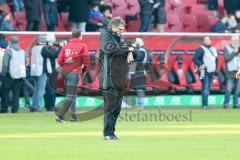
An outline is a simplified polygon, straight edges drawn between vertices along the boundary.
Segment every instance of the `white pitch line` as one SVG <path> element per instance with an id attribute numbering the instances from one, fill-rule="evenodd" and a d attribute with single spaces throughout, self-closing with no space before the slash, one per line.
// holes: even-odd
<path id="1" fill-rule="evenodd" d="M 240 137 L 240 130 L 198 130 L 196 131 L 121 131 L 117 132 L 117 135 L 122 136 L 144 136 L 142 137 L 149 136 L 189 136 L 208 135 L 239 135 Z M 11 138 L 18 138 L 22 139 L 27 138 L 57 138 L 61 137 L 80 136 L 102 136 L 102 132 L 94 131 L 90 131 L 92 132 L 69 132 L 49 133 L 32 133 L 20 134 L 4 135 L 0 135 L 0 139 Z"/>
<path id="2" fill-rule="evenodd" d="M 227 125 L 229 124 L 219 125 L 208 125 L 201 124 L 197 125 L 165 125 L 147 126 L 145 127 L 156 128 L 179 128 L 177 129 L 181 128 L 194 129 L 205 129 L 203 128 L 210 129 L 220 129 L 218 128 L 223 129 L 240 129 L 240 125 L 231 124 Z"/>

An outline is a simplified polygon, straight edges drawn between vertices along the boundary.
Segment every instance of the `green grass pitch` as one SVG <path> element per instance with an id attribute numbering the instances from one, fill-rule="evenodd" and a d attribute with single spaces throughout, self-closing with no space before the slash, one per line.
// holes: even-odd
<path id="1" fill-rule="evenodd" d="M 132 121 L 124 119 L 126 110 L 123 110 L 122 118 L 118 121 L 116 133 L 120 139 L 119 141 L 104 141 L 102 135 L 103 122 L 102 117 L 89 121 L 77 123 L 66 123 L 62 124 L 54 122 L 54 114 L 45 112 L 32 114 L 23 112 L 14 115 L 8 114 L 0 114 L 0 160 L 187 160 L 239 160 L 240 154 L 240 110 L 228 109 L 229 110 L 219 109 L 212 109 L 206 110 L 196 109 L 192 109 L 191 116 L 191 121 L 167 121 L 144 121 L 143 119 Z M 190 114 L 189 109 L 161 109 L 161 111 L 167 114 Z M 160 111 L 157 109 L 147 109 L 141 112 L 141 115 L 151 115 Z M 131 110 L 127 110 L 127 114 L 137 114 L 137 111 Z"/>

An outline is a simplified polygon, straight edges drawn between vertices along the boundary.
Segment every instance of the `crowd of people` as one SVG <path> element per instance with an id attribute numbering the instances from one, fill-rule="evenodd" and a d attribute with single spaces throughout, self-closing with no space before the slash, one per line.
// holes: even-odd
<path id="1" fill-rule="evenodd" d="M 20 12 L 25 11 L 26 17 L 27 22 L 26 31 L 40 31 L 41 16 L 43 15 L 45 22 L 47 31 L 54 31 L 59 23 L 58 20 L 58 14 L 64 12 L 68 12 L 69 15 L 68 19 L 71 25 L 66 29 L 73 30 L 78 29 L 83 32 L 88 31 L 99 31 L 99 29 L 107 26 L 112 17 L 112 7 L 104 0 L 80 0 L 76 1 L 60 0 L 30 0 L 32 1 L 24 0 L 0 0 L 0 30 L 5 31 L 12 31 L 16 30 L 12 21 L 11 12 Z M 140 12 L 140 17 L 141 23 L 138 32 L 147 32 L 151 30 L 153 23 L 158 32 L 164 32 L 164 26 L 167 22 L 166 0 L 139 0 Z M 227 1 L 229 0 L 224 0 L 224 5 L 226 12 L 226 16 L 220 16 L 220 20 L 212 27 L 212 32 L 222 33 L 231 32 L 239 32 L 240 14 L 240 6 L 238 0 Z M 208 0 L 207 9 L 212 10 L 218 10 L 218 0 Z M 174 0 L 175 4 L 182 5 L 182 0 Z M 154 21 L 152 23 L 152 17 L 154 17 Z"/>
<path id="2" fill-rule="evenodd" d="M 69 16 L 68 19 L 71 24 L 71 31 L 78 29 L 82 32 L 89 31 L 96 31 L 103 27 L 107 26 L 112 17 L 112 10 L 111 6 L 107 5 L 104 0 L 80 0 L 76 1 L 52 0 L 14 0 L 12 1 L 8 1 L 0 2 L 0 30 L 5 31 L 14 31 L 14 25 L 11 20 L 11 11 L 16 12 L 20 12 L 25 11 L 26 17 L 27 22 L 26 31 L 39 31 L 40 29 L 41 17 L 43 12 L 43 14 L 47 30 L 48 31 L 54 31 L 58 23 L 58 14 L 62 12 L 69 12 Z M 11 5 L 9 6 L 6 2 Z"/>
<path id="3" fill-rule="evenodd" d="M 56 59 L 60 50 L 61 46 L 54 46 L 55 38 L 54 34 L 49 34 L 45 36 L 39 36 L 36 44 L 32 49 L 31 56 L 26 53 L 19 44 L 19 40 L 17 36 L 12 36 L 8 43 L 5 39 L 5 35 L 1 34 L 0 46 L 1 50 L 0 54 L 1 64 L 1 101 L 1 113 L 8 113 L 8 107 L 12 106 L 11 113 L 17 113 L 19 108 L 19 96 L 22 91 L 25 99 L 25 107 L 29 108 L 31 112 L 40 112 L 40 103 L 44 95 L 45 107 L 47 111 L 53 111 L 55 106 L 55 92 L 47 81 L 48 77 L 52 74 L 54 74 L 55 70 L 57 67 Z M 32 95 L 32 103 L 29 101 Z M 31 58 L 31 63 L 29 60 L 30 56 Z M 52 76 L 56 77 L 55 75 Z"/>

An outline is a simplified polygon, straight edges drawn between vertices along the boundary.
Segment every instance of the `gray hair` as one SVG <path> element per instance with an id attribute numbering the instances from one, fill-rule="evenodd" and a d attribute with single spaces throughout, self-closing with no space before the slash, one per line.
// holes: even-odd
<path id="1" fill-rule="evenodd" d="M 111 20 L 108 27 L 109 28 L 117 27 L 121 25 L 125 26 L 125 21 L 120 17 L 115 17 L 112 19 Z"/>

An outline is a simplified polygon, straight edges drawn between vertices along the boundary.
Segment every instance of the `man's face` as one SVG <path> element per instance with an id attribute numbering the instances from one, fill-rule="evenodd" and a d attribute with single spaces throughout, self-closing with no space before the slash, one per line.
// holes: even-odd
<path id="1" fill-rule="evenodd" d="M 231 43 L 234 47 L 238 48 L 239 46 L 239 36 L 233 36 L 231 39 Z"/>
<path id="2" fill-rule="evenodd" d="M 122 34 L 125 30 L 125 26 L 124 25 L 120 25 L 112 28 L 113 32 L 114 32 L 119 36 L 123 35 Z"/>
<path id="3" fill-rule="evenodd" d="M 227 17 L 226 16 L 221 19 L 221 20 L 223 24 L 226 24 L 227 22 Z"/>
<path id="4" fill-rule="evenodd" d="M 105 10 L 103 14 L 104 14 L 105 17 L 110 18 L 112 17 L 110 10 Z"/>
<path id="5" fill-rule="evenodd" d="M 203 43 L 208 46 L 212 45 L 211 44 L 211 40 L 210 37 L 204 37 L 204 39 Z"/>

